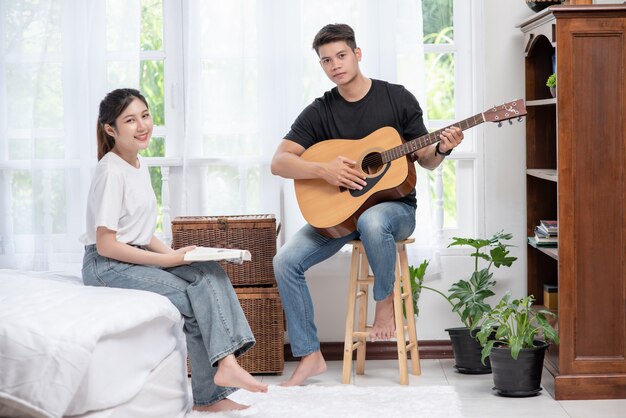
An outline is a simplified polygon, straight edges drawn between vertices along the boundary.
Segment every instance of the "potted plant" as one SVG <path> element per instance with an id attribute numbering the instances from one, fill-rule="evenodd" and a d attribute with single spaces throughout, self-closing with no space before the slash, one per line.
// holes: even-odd
<path id="1" fill-rule="evenodd" d="M 492 266 L 498 268 L 502 266 L 510 267 L 517 258 L 509 256 L 509 246 L 504 242 L 511 239 L 512 235 L 500 231 L 488 239 L 461 238 L 454 237 L 452 243 L 447 246 L 470 246 L 475 250 L 469 255 L 474 258 L 474 270 L 468 280 L 460 280 L 454 283 L 448 291 L 447 295 L 436 289 L 420 284 L 423 288 L 434 291 L 447 300 L 452 307 L 452 311 L 459 315 L 464 326 L 446 329 L 450 336 L 455 360 L 455 367 L 460 373 L 469 374 L 479 374 L 490 373 L 491 369 L 488 362 L 481 362 L 481 346 L 475 337 L 475 333 L 479 329 L 476 325 L 483 315 L 492 308 L 484 300 L 495 294 L 491 289 L 496 283 L 492 280 L 493 274 L 490 270 Z M 481 260 L 484 267 L 481 268 Z M 483 262 L 487 262 L 486 267 Z"/>
<path id="2" fill-rule="evenodd" d="M 556 97 L 556 73 L 552 73 L 548 78 L 546 82 L 546 86 L 550 88 L 550 92 L 553 98 Z"/>
<path id="3" fill-rule="evenodd" d="M 520 299 L 512 299 L 508 292 L 493 309 L 485 313 L 481 321 L 481 328 L 476 335 L 483 346 L 482 353 L 482 361 L 490 356 L 494 383 L 494 390 L 501 396 L 521 397 L 539 394 L 545 352 L 550 342 L 559 343 L 558 334 L 548 321 L 548 316 L 555 316 L 552 312 L 545 310 L 533 310 L 531 306 L 535 298 L 531 295 Z M 495 339 L 491 338 L 489 330 L 496 328 Z M 541 335 L 542 339 L 537 338 Z"/>
<path id="4" fill-rule="evenodd" d="M 418 304 L 422 288 L 423 288 L 422 284 L 424 279 L 426 270 L 429 264 L 429 260 L 425 260 L 417 267 L 409 266 L 410 279 L 412 299 L 413 308 L 415 317 L 419 316 L 419 306 Z M 403 314 L 406 319 L 406 310 L 403 303 Z M 401 285 L 401 290 L 403 294 L 405 291 Z"/>

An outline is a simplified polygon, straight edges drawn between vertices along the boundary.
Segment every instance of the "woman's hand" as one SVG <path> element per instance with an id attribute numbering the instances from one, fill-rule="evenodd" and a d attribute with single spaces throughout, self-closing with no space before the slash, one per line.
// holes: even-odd
<path id="1" fill-rule="evenodd" d="M 164 244 L 154 236 L 150 243 L 143 249 L 117 241 L 116 236 L 116 232 L 103 227 L 98 227 L 96 233 L 96 245 L 98 253 L 103 256 L 127 263 L 158 266 L 166 268 L 189 264 L 192 263 L 184 260 L 185 253 L 196 248 L 195 246 L 189 246 L 174 250 Z"/>
<path id="2" fill-rule="evenodd" d="M 162 265 L 162 267 L 175 267 L 175 266 L 191 264 L 191 261 L 183 260 L 186 253 L 196 248 L 196 246 L 187 246 L 177 249 L 172 252 L 165 255 L 168 259 L 167 261 L 167 265 Z"/>

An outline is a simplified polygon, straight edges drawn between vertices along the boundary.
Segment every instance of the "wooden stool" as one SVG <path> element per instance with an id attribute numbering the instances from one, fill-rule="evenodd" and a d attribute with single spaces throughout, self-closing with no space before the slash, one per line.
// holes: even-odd
<path id="1" fill-rule="evenodd" d="M 351 268 L 348 293 L 348 308 L 346 318 L 343 367 L 343 383 L 347 385 L 350 381 L 352 366 L 352 352 L 357 349 L 356 364 L 356 373 L 360 375 L 364 374 L 365 365 L 366 343 L 371 327 L 366 324 L 368 303 L 369 285 L 373 285 L 374 277 L 369 274 L 369 265 L 363 245 L 360 240 L 355 240 L 348 243 L 353 246 Z M 393 294 L 397 344 L 400 378 L 400 384 L 408 385 L 407 350 L 411 352 L 412 375 L 421 375 L 411 290 L 409 269 L 406 249 L 406 245 L 414 242 L 414 238 L 396 242 L 397 251 L 394 288 Z M 359 298 L 359 310 L 357 330 L 354 329 L 356 302 Z M 404 324 L 403 305 L 408 319 L 406 327 Z M 409 342 L 407 345 L 405 338 L 405 332 L 408 328 Z M 401 294 L 401 282 L 405 292 Z"/>

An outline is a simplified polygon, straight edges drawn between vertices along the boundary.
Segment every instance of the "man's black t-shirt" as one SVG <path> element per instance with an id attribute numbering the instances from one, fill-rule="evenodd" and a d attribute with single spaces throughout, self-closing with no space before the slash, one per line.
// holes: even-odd
<path id="1" fill-rule="evenodd" d="M 403 86 L 372 79 L 372 85 L 368 92 L 361 100 L 354 102 L 348 102 L 340 95 L 337 87 L 325 93 L 323 97 L 318 98 L 303 110 L 291 127 L 285 138 L 302 145 L 305 149 L 318 142 L 329 139 L 361 139 L 378 129 L 386 126 L 390 126 L 396 129 L 405 141 L 414 139 L 428 133 L 423 122 L 422 111 L 416 98 L 407 90 Z M 416 207 L 415 189 L 410 194 L 399 200 Z"/>

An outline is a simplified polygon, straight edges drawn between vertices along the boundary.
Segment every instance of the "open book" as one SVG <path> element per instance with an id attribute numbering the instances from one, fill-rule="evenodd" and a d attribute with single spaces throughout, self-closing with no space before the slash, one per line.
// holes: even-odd
<path id="1" fill-rule="evenodd" d="M 196 247 L 195 249 L 185 253 L 184 260 L 187 261 L 217 261 L 224 260 L 240 264 L 244 261 L 251 261 L 251 253 L 247 250 L 222 248 L 204 247 Z"/>

